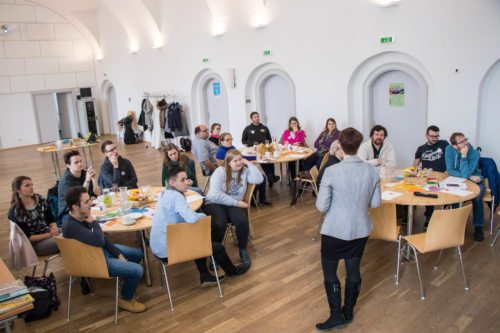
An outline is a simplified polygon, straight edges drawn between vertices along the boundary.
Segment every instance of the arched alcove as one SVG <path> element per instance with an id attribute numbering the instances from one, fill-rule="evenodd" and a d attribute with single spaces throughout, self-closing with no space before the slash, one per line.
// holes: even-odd
<path id="1" fill-rule="evenodd" d="M 103 128 L 103 133 L 117 134 L 118 111 L 117 108 L 116 93 L 115 89 L 112 83 L 108 80 L 104 80 L 101 85 L 100 93 L 101 99 L 101 128 Z"/>

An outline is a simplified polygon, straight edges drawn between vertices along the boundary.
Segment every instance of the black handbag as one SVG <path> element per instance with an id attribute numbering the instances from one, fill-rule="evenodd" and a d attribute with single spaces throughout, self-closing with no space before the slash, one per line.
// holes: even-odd
<path id="1" fill-rule="evenodd" d="M 48 291 L 50 298 L 50 305 L 53 311 L 57 311 L 58 307 L 61 303 L 59 298 L 57 295 L 57 286 L 55 276 L 51 272 L 49 276 L 33 277 L 29 276 L 25 276 L 24 282 L 26 286 L 31 287 L 39 287 Z"/>
<path id="2" fill-rule="evenodd" d="M 35 299 L 33 304 L 34 308 L 24 314 L 24 318 L 25 322 L 30 322 L 36 320 L 45 318 L 50 316 L 52 312 L 50 293 L 48 290 L 37 287 L 30 287 L 29 290 L 30 295 Z"/>

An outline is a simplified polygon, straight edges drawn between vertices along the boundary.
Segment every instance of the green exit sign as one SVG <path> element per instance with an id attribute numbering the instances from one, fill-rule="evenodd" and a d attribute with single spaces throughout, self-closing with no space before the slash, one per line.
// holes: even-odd
<path id="1" fill-rule="evenodd" d="M 209 58 L 203 58 L 202 61 L 204 63 L 209 63 Z"/>
<path id="2" fill-rule="evenodd" d="M 263 55 L 266 56 L 271 56 L 272 54 L 271 50 L 267 49 L 263 51 Z"/>
<path id="3" fill-rule="evenodd" d="M 380 37 L 380 42 L 381 44 L 385 44 L 394 43 L 395 41 L 395 37 L 393 36 L 386 36 L 384 37 Z"/>

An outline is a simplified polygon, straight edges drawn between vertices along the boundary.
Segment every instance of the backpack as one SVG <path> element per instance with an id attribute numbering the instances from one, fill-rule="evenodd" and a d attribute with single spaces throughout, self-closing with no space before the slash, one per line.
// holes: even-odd
<path id="1" fill-rule="evenodd" d="M 56 181 L 56 183 L 53 187 L 48 190 L 46 198 L 48 204 L 51 211 L 52 215 L 56 220 L 58 226 L 60 227 L 62 222 L 59 216 L 58 215 L 58 204 L 59 200 L 58 195 L 58 185 L 59 181 Z"/>
<path id="2" fill-rule="evenodd" d="M 192 148 L 192 143 L 191 139 L 184 137 L 183 136 L 180 140 L 180 145 L 182 149 L 186 152 L 190 152 Z"/>
<path id="3" fill-rule="evenodd" d="M 50 292 L 48 290 L 38 287 L 30 287 L 29 290 L 30 295 L 34 298 L 34 309 L 30 310 L 24 314 L 24 318 L 25 322 L 29 322 L 40 319 L 48 317 L 51 315 L 52 311 L 50 296 Z"/>

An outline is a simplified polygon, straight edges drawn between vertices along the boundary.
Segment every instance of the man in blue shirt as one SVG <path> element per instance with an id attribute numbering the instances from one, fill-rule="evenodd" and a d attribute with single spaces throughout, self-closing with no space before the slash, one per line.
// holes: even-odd
<path id="1" fill-rule="evenodd" d="M 480 156 L 479 152 L 470 144 L 464 134 L 459 132 L 456 132 L 451 135 L 450 140 L 451 145 L 446 148 L 445 157 L 447 171 L 450 176 L 465 178 L 472 181 L 478 185 L 480 189 L 479 195 L 473 199 L 473 224 L 475 227 L 475 232 L 474 237 L 475 241 L 480 241 L 484 240 L 483 228 L 484 222 L 484 206 L 483 199 L 485 188 L 482 179 L 481 173 L 478 167 L 478 164 Z"/>
<path id="2" fill-rule="evenodd" d="M 168 262 L 168 258 L 166 238 L 167 225 L 185 222 L 190 223 L 195 223 L 200 219 L 206 216 L 206 214 L 194 212 L 189 206 L 184 195 L 189 186 L 187 182 L 188 178 L 186 172 L 178 168 L 173 168 L 169 173 L 167 180 L 168 184 L 167 188 L 163 191 L 158 201 L 156 211 L 154 216 L 150 239 L 150 246 L 154 255 L 164 262 Z M 212 247 L 213 255 L 215 260 L 222 268 L 228 276 L 241 275 L 245 273 L 249 268 L 251 264 L 243 263 L 237 266 L 233 265 L 222 244 L 217 242 L 213 242 Z M 216 284 L 216 278 L 209 273 L 206 264 L 206 258 L 194 260 L 200 273 L 200 278 L 201 286 L 204 287 Z"/>

